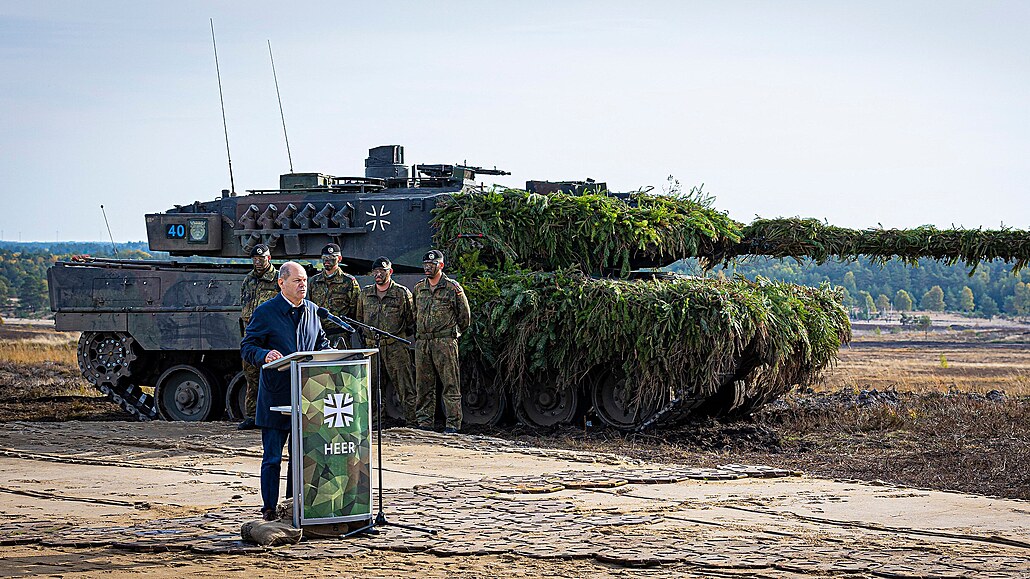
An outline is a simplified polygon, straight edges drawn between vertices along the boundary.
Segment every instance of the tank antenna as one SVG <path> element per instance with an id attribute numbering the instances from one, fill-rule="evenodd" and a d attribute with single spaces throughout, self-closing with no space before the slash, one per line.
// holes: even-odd
<path id="1" fill-rule="evenodd" d="M 270 40 L 267 40 L 273 77 L 275 84 L 282 122 L 290 169 L 290 173 L 294 172 L 286 127 L 285 121 L 277 77 L 274 65 L 274 60 L 270 43 Z"/>
<path id="2" fill-rule="evenodd" d="M 225 135 L 230 181 L 232 196 L 235 196 L 235 192 L 233 175 L 231 159 L 231 155 L 229 151 L 229 142 L 227 130 L 227 126 L 224 107 L 224 101 L 217 54 L 217 48 L 215 40 L 215 34 L 213 24 L 213 17 L 210 22 L 215 61 L 216 65 L 216 73 L 218 81 L 221 109 L 223 120 L 223 127 Z"/>
<path id="3" fill-rule="evenodd" d="M 108 219 L 106 215 L 106 212 L 102 203 L 100 206 L 109 235 L 110 241 L 111 239 L 112 247 L 116 257 L 118 253 L 117 247 L 113 239 L 113 235 L 112 235 Z"/>

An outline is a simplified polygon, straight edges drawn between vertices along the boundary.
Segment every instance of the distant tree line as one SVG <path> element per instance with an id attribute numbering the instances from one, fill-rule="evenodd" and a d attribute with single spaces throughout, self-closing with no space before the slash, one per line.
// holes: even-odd
<path id="1" fill-rule="evenodd" d="M 948 266 L 928 259 L 915 268 L 893 260 L 881 267 L 861 258 L 855 261 L 829 262 L 819 265 L 809 260 L 797 261 L 755 257 L 707 272 L 701 271 L 695 259 L 678 262 L 666 269 L 692 275 L 743 276 L 751 279 L 760 276 L 774 280 L 812 286 L 827 283 L 844 288 L 846 304 L 857 318 L 875 317 L 887 311 L 906 312 L 915 310 L 960 312 L 989 318 L 1001 314 L 1017 317 L 1030 316 L 1030 269 L 1011 274 L 1009 264 L 998 262 L 983 263 L 970 277 L 968 269 L 960 265 Z M 46 271 L 54 262 L 83 254 L 99 257 L 116 257 L 111 243 L 93 242 L 18 243 L 0 241 L 0 311 L 5 315 L 37 317 L 50 314 Z M 123 259 L 168 259 L 164 252 L 149 252 L 147 242 L 117 243 L 117 257 Z M 183 261 L 205 261 L 206 257 Z"/>
<path id="2" fill-rule="evenodd" d="M 917 268 L 893 259 L 881 267 L 863 258 L 854 261 L 830 262 L 818 265 L 810 260 L 783 260 L 755 257 L 714 270 L 706 275 L 740 275 L 752 279 L 759 276 L 774 280 L 813 286 L 827 283 L 844 288 L 846 304 L 857 318 L 875 317 L 887 311 L 906 312 L 915 310 L 960 312 L 988 318 L 1001 314 L 1017 317 L 1030 316 L 1030 269 L 1011 274 L 1011 265 L 1000 261 L 982 263 L 971 276 L 968 268 L 961 265 L 948 266 L 932 260 L 922 260 Z M 703 274 L 694 259 L 673 264 L 670 269 L 694 275 Z"/>
<path id="3" fill-rule="evenodd" d="M 50 314 L 50 309 L 46 271 L 55 261 L 69 259 L 74 255 L 88 254 L 97 257 L 115 257 L 114 247 L 110 243 L 92 242 L 64 242 L 44 243 L 0 242 L 0 311 L 4 316 L 41 317 Z M 117 257 L 123 259 L 148 259 L 155 256 L 147 252 L 147 242 L 117 243 Z"/>

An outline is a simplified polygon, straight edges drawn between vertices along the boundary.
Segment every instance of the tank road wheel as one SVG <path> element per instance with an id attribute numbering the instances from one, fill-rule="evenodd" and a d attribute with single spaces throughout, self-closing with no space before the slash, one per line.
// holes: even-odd
<path id="1" fill-rule="evenodd" d="M 520 422 L 528 426 L 547 427 L 572 423 L 578 415 L 579 405 L 579 396 L 576 388 L 565 388 L 559 389 L 552 383 L 537 383 L 519 394 L 516 406 L 516 414 Z"/>
<path id="2" fill-rule="evenodd" d="M 614 373 L 608 372 L 598 378 L 594 383 L 592 390 L 592 401 L 597 415 L 605 423 L 622 431 L 632 431 L 637 429 L 656 414 L 663 406 L 665 401 L 660 397 L 638 401 L 636 393 L 626 386 L 626 379 Z"/>
<path id="3" fill-rule="evenodd" d="M 491 382 L 481 382 L 476 386 L 463 386 L 461 391 L 462 417 L 462 423 L 468 425 L 496 426 L 504 419 L 508 405 L 506 395 Z"/>
<path id="4" fill-rule="evenodd" d="M 102 383 L 116 383 L 119 379 L 130 377 L 131 373 L 130 367 L 137 357 L 134 351 L 135 340 L 130 336 L 124 333 L 102 332 L 83 332 L 80 337 L 77 350 L 77 358 L 81 373 L 89 382 L 95 386 Z"/>
<path id="5" fill-rule="evenodd" d="M 222 396 L 216 380 L 205 370 L 189 365 L 177 365 L 166 370 L 158 380 L 155 389 L 156 405 L 162 418 L 172 421 L 202 421 L 217 418 L 222 410 Z"/>
<path id="6" fill-rule="evenodd" d="M 247 386 L 246 379 L 244 372 L 240 370 L 231 380 L 226 390 L 225 407 L 229 420 L 237 422 L 245 419 Z"/>

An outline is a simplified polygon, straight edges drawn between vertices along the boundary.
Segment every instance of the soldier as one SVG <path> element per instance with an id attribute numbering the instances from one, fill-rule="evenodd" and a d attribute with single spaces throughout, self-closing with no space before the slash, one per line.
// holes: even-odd
<path id="1" fill-rule="evenodd" d="M 378 257 L 373 263 L 372 275 L 375 283 L 364 286 L 357 304 L 357 318 L 360 322 L 408 340 L 414 335 L 415 325 L 413 300 L 410 290 L 392 280 L 392 264 L 387 257 Z M 380 341 L 380 353 L 382 366 L 398 394 L 406 423 L 416 425 L 415 408 L 414 369 L 409 348 L 391 338 L 383 337 Z M 369 335 L 366 339 L 366 347 L 374 347 L 374 339 Z M 376 369 L 373 365 L 373 385 L 376 379 Z"/>
<path id="2" fill-rule="evenodd" d="M 341 259 L 341 250 L 338 244 L 330 243 L 323 248 L 321 254 L 323 265 L 323 271 L 311 278 L 308 291 L 309 299 L 318 306 L 325 308 L 335 315 L 344 317 L 355 318 L 358 299 L 360 292 L 360 287 L 356 279 L 351 275 L 343 271 L 339 266 Z M 331 339 L 335 347 L 342 345 L 342 338 Z M 322 319 L 323 331 L 328 321 Z"/>
<path id="3" fill-rule="evenodd" d="M 423 258 L 423 267 L 426 278 L 416 284 L 414 293 L 416 322 L 415 360 L 416 368 L 416 416 L 419 428 L 432 429 L 436 405 L 436 388 L 437 378 L 442 384 L 441 395 L 443 402 L 446 421 L 444 433 L 456 433 L 461 426 L 461 400 L 458 355 L 458 337 L 470 324 L 470 311 L 468 301 L 460 285 L 443 274 L 443 253 L 437 250 L 430 250 Z"/>
<path id="4" fill-rule="evenodd" d="M 241 287 L 241 304 L 242 308 L 240 321 L 241 337 L 253 314 L 258 305 L 276 296 L 279 292 L 277 281 L 277 270 L 271 263 L 270 251 L 268 245 L 260 244 L 250 250 L 254 268 L 246 276 Z M 243 360 L 242 364 L 247 386 L 245 406 L 245 418 L 237 427 L 241 430 L 254 429 L 260 367 Z"/>

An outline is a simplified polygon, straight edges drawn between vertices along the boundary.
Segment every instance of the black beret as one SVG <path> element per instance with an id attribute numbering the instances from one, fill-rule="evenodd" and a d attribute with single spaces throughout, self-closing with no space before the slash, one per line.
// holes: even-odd
<path id="1" fill-rule="evenodd" d="M 334 243 L 329 243 L 322 249 L 321 254 L 323 256 L 341 256 L 341 250 L 338 244 Z"/>
<path id="2" fill-rule="evenodd" d="M 372 269 L 382 269 L 384 270 L 389 269 L 393 266 L 391 262 L 386 256 L 381 256 L 372 261 Z"/>
<path id="3" fill-rule="evenodd" d="M 253 248 L 250 253 L 250 257 L 261 256 L 266 256 L 270 255 L 270 251 L 269 247 L 265 244 L 259 244 Z"/>
<path id="4" fill-rule="evenodd" d="M 444 259 L 444 256 L 442 252 L 434 249 L 435 250 L 431 250 L 425 254 L 422 261 L 425 262 L 438 262 L 442 263 Z"/>

